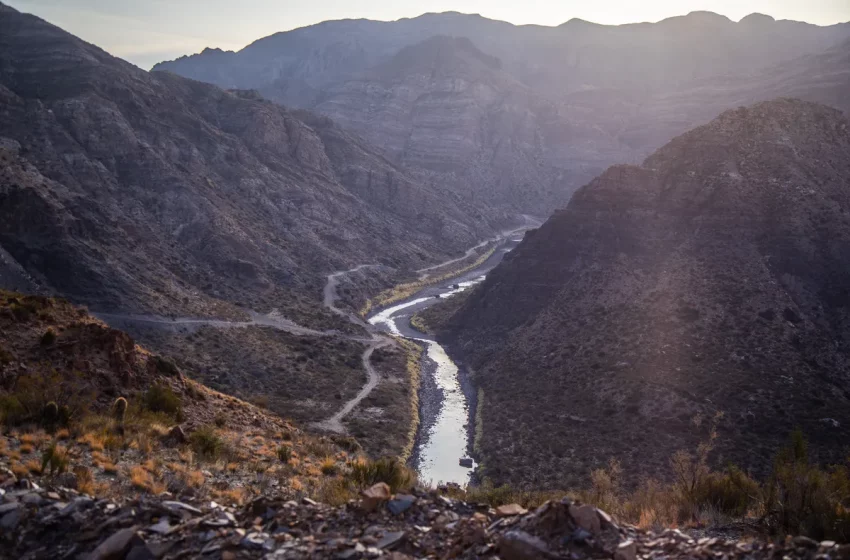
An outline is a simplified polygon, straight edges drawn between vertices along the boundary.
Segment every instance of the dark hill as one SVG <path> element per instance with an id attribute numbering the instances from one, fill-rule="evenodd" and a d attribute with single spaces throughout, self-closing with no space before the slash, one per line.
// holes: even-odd
<path id="1" fill-rule="evenodd" d="M 568 485 L 615 456 L 634 477 L 663 473 L 674 450 L 695 448 L 699 435 L 691 420 L 722 413 L 715 462 L 730 461 L 764 474 L 776 449 L 796 426 L 810 436 L 814 453 L 822 461 L 841 461 L 850 432 L 850 363 L 848 359 L 850 295 L 850 123 L 839 111 L 802 101 L 783 99 L 726 112 L 709 124 L 678 137 L 638 166 L 615 166 L 578 191 L 569 204 L 511 253 L 453 318 L 452 333 L 476 372 L 475 381 L 483 390 L 483 437 L 478 442 L 487 475 L 500 482 Z"/>

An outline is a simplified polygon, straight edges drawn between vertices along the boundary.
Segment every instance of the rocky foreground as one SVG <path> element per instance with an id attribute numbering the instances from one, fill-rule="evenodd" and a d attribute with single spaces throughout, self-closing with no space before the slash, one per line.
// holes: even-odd
<path id="1" fill-rule="evenodd" d="M 8 472 L 0 493 L 0 557 L 17 559 L 74 558 L 97 560 L 115 559 L 238 558 L 501 558 L 507 560 L 605 558 L 620 560 L 679 558 L 819 558 L 850 558 L 850 545 L 814 541 L 805 537 L 789 538 L 781 542 L 738 541 L 704 537 L 698 539 L 671 528 L 659 533 L 618 524 L 600 509 L 571 502 L 569 498 L 548 502 L 530 512 L 514 504 L 493 509 L 485 505 L 460 502 L 434 491 L 414 490 L 412 494 L 392 494 L 382 482 L 363 492 L 363 498 L 336 508 L 305 499 L 299 502 L 273 496 L 259 498 L 239 509 L 210 501 L 176 501 L 168 494 L 122 501 L 95 499 L 64 487 L 42 488 L 27 479 L 17 480 Z"/>

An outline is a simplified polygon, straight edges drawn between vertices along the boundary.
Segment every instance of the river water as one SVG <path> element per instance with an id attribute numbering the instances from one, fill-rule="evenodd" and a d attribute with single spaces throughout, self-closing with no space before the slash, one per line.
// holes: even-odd
<path id="1" fill-rule="evenodd" d="M 424 343 L 428 347 L 423 363 L 420 393 L 420 426 L 413 455 L 413 459 L 420 481 L 433 484 L 450 482 L 463 485 L 469 482 L 473 470 L 459 465 L 459 460 L 471 454 L 470 427 L 472 422 L 470 400 L 475 397 L 465 368 L 450 357 L 443 346 L 432 338 L 417 331 L 410 326 L 410 319 L 414 313 L 439 302 L 438 295 L 442 298 L 470 289 L 485 279 L 487 273 L 501 261 L 505 254 L 514 248 L 521 239 L 521 234 L 505 241 L 490 258 L 477 268 L 458 277 L 425 288 L 407 300 L 372 315 L 367 322 L 382 330 Z"/>

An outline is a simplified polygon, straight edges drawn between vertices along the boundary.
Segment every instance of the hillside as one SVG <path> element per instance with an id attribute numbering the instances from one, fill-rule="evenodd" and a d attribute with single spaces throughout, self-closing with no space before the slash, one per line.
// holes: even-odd
<path id="1" fill-rule="evenodd" d="M 3 256 L 0 275 L 15 287 L 57 292 L 98 309 L 177 316 L 240 316 L 239 306 L 264 312 L 276 308 L 296 320 L 309 321 L 319 306 L 325 274 L 365 262 L 394 268 L 414 269 L 461 252 L 493 232 L 489 222 L 500 217 L 482 204 L 473 209 L 436 186 L 422 185 L 361 141 L 312 116 L 293 113 L 248 91 L 226 91 L 168 73 L 146 73 L 40 20 L 0 4 L 0 161 L 0 244 Z"/>
<path id="2" fill-rule="evenodd" d="M 782 99 L 726 112 L 711 122 L 673 140 L 638 166 L 615 166 L 578 191 L 568 206 L 523 241 L 467 300 L 451 320 L 447 338 L 471 365 L 483 394 L 480 437 L 476 440 L 486 475 L 496 482 L 567 487 L 616 456 L 631 479 L 668 473 L 668 459 L 678 449 L 694 449 L 705 436 L 709 421 L 720 413 L 714 463 L 732 462 L 757 475 L 765 475 L 781 442 L 798 426 L 810 438 L 813 457 L 825 463 L 842 461 L 850 428 L 847 346 L 850 233 L 850 122 L 835 109 L 796 100 Z"/>

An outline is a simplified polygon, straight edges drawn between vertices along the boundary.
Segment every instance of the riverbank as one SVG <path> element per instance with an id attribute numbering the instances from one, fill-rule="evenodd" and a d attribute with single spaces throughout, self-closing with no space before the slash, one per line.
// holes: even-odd
<path id="1" fill-rule="evenodd" d="M 369 316 L 368 322 L 379 329 L 398 336 L 419 341 L 428 346 L 422 362 L 421 379 L 418 392 L 419 404 L 419 426 L 410 462 L 425 483 L 451 482 L 464 485 L 470 482 L 472 470 L 459 465 L 459 459 L 472 455 L 475 428 L 474 423 L 477 394 L 470 375 L 463 363 L 457 360 L 432 336 L 417 331 L 410 323 L 411 317 L 417 312 L 435 305 L 445 298 L 473 288 L 519 243 L 522 237 L 518 234 L 504 240 L 495 247 L 484 261 L 455 277 L 441 279 L 391 306 Z"/>

